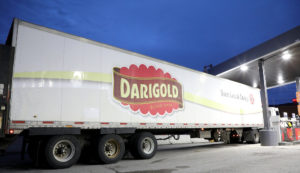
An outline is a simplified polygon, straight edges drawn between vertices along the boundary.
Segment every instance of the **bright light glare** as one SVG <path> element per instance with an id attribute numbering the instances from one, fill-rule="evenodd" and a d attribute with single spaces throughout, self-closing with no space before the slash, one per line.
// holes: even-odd
<path id="1" fill-rule="evenodd" d="M 201 75 L 200 78 L 200 82 L 205 82 L 206 80 L 206 76 L 205 75 Z"/>
<path id="2" fill-rule="evenodd" d="M 287 51 L 285 51 L 284 53 L 283 51 L 282 59 L 285 60 L 289 60 L 291 58 L 291 54 Z"/>
<path id="3" fill-rule="evenodd" d="M 279 76 L 278 78 L 278 82 L 277 80 L 278 84 L 280 84 L 284 83 L 284 81 L 282 77 L 283 76 Z"/>
<path id="4" fill-rule="evenodd" d="M 73 74 L 73 79 L 82 80 L 83 76 L 83 73 L 80 71 L 74 71 Z"/>
<path id="5" fill-rule="evenodd" d="M 255 81 L 253 84 L 253 87 L 257 88 L 255 87 L 257 87 L 257 83 Z"/>
<path id="6" fill-rule="evenodd" d="M 247 71 L 248 70 L 248 66 L 244 65 L 242 65 L 241 68 L 242 71 Z"/>

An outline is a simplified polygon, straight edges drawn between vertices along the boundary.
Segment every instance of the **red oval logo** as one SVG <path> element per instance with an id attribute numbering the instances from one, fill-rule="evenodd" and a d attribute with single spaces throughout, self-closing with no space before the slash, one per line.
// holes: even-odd
<path id="1" fill-rule="evenodd" d="M 116 67 L 113 70 L 114 82 L 113 87 L 114 85 L 113 94 L 115 99 L 119 101 L 122 105 L 127 106 L 132 110 L 136 112 L 138 111 L 143 114 L 160 115 L 164 115 L 167 113 L 172 113 L 173 111 L 183 107 L 182 96 L 182 87 L 180 83 L 168 73 L 164 73 L 160 68 L 156 69 L 153 65 L 148 67 L 143 64 L 142 63 L 139 67 L 133 64 L 129 68 L 125 67 L 120 68 Z"/>

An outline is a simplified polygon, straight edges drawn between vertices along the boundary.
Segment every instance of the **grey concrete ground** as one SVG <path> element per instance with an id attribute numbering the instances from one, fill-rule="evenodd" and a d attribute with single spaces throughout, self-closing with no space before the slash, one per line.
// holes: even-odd
<path id="1" fill-rule="evenodd" d="M 82 173 L 86 172 L 91 173 L 171 173 L 183 172 L 185 173 L 192 172 L 253 172 L 257 173 L 262 172 L 266 173 L 283 172 L 300 172 L 300 145 L 269 147 L 262 147 L 258 144 L 239 144 L 231 145 L 206 143 L 183 144 L 161 145 L 155 157 L 149 160 L 135 160 L 129 157 L 115 164 L 105 165 L 89 164 L 79 163 L 68 169 L 57 170 L 39 169 L 33 167 L 31 161 L 27 158 L 23 161 L 21 161 L 18 151 L 11 149 L 9 151 L 5 156 L 0 157 L 0 173 L 11 172 L 44 172 L 67 173 Z"/>

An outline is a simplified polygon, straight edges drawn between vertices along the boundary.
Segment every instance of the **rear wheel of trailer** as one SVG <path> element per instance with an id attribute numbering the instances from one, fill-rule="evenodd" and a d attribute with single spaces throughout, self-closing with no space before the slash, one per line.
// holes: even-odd
<path id="1" fill-rule="evenodd" d="M 109 164 L 110 163 L 115 163 L 120 160 L 121 160 L 125 152 L 125 147 L 124 140 L 118 135 L 113 134 L 110 134 L 106 135 L 100 136 L 97 142 L 96 150 L 97 152 L 97 157 L 101 163 Z"/>
<path id="2" fill-rule="evenodd" d="M 157 141 L 153 134 L 152 134 L 148 132 L 141 132 L 132 136 L 131 140 L 130 138 L 131 154 L 136 158 L 141 159 L 148 159 L 152 158 L 155 154 L 157 150 Z"/>
<path id="3" fill-rule="evenodd" d="M 66 168 L 71 166 L 76 163 L 79 159 L 81 152 L 81 148 L 79 140 L 76 137 L 68 135 L 64 135 L 62 136 L 54 136 L 52 137 L 46 142 L 44 150 L 44 156 L 47 164 L 52 168 Z"/>

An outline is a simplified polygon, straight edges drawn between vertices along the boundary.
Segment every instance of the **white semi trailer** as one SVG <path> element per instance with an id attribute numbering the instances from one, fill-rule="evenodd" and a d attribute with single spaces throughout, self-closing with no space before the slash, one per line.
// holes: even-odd
<path id="1" fill-rule="evenodd" d="M 0 70 L 0 81 L 1 111 L 0 116 L 1 132 L 0 145 L 4 148 L 15 136 L 23 135 L 23 152 L 26 147 L 29 155 L 34 161 L 43 160 L 52 168 L 63 168 L 72 166 L 79 158 L 83 150 L 95 159 L 103 163 L 113 163 L 122 159 L 126 148 L 130 151 L 135 158 L 148 159 L 155 155 L 157 147 L 155 135 L 166 134 L 174 135 L 185 134 L 190 134 L 192 138 L 205 138 L 228 143 L 243 141 L 255 143 L 259 142 L 258 130 L 263 127 L 263 121 L 260 90 L 235 82 L 135 53 L 83 38 L 61 32 L 15 19 L 5 46 L 1 45 Z"/>

